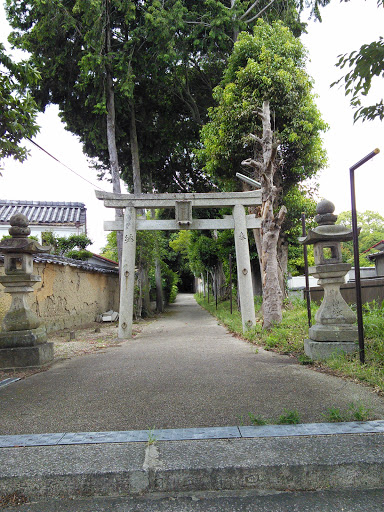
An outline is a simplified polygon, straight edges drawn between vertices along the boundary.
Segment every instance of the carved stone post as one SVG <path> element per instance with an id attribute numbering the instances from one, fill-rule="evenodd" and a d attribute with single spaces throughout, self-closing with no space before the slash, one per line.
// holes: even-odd
<path id="1" fill-rule="evenodd" d="M 45 326 L 41 325 L 41 321 L 29 307 L 27 299 L 29 293 L 33 292 L 33 287 L 36 283 L 41 281 L 41 277 L 33 274 L 33 253 L 48 252 L 49 247 L 43 247 L 33 240 L 27 238 L 30 233 L 27 217 L 19 213 L 10 218 L 11 227 L 9 231 L 12 238 L 4 240 L 0 245 L 0 252 L 4 254 L 5 275 L 0 277 L 0 283 L 5 287 L 4 291 L 12 295 L 12 303 L 2 322 L 2 332 L 0 332 L 0 369 L 12 368 L 37 367 L 53 360 L 53 343 L 46 343 L 47 336 Z"/>
<path id="2" fill-rule="evenodd" d="M 316 324 L 309 329 L 309 338 L 304 341 L 305 354 L 314 360 L 325 360 L 338 352 L 351 353 L 357 350 L 358 333 L 355 315 L 343 298 L 340 292 L 340 287 L 345 281 L 345 276 L 352 266 L 342 262 L 341 249 L 341 242 L 352 240 L 352 231 L 341 225 L 334 225 L 338 217 L 333 214 L 335 207 L 330 201 L 324 200 L 317 205 L 317 215 L 315 219 L 319 226 L 308 232 L 306 237 L 299 238 L 299 242 L 303 244 L 314 244 L 314 250 L 315 266 L 309 268 L 309 273 L 318 279 L 318 284 L 324 288 L 324 299 L 315 317 Z"/>
<path id="3" fill-rule="evenodd" d="M 120 299 L 119 322 L 118 336 L 121 340 L 130 338 L 132 334 L 133 314 L 134 289 L 135 281 L 135 267 L 136 245 L 136 212 L 134 207 L 126 207 L 124 214 L 124 225 L 123 242 L 120 283 Z"/>
<path id="4" fill-rule="evenodd" d="M 244 206 L 240 205 L 235 205 L 233 209 L 234 227 L 234 231 L 236 254 L 238 282 L 238 291 L 240 298 L 240 308 L 241 310 L 243 333 L 255 326 L 256 322 L 254 301 L 252 281 L 247 230 L 246 223 L 246 218 Z"/>

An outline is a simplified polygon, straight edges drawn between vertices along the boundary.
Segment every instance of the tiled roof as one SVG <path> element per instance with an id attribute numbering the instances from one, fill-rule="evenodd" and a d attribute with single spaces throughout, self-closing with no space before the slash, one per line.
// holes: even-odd
<path id="1" fill-rule="evenodd" d="M 0 199 L 0 224 L 9 224 L 9 219 L 15 214 L 19 212 L 27 216 L 30 225 L 74 225 L 78 223 L 83 226 L 86 221 L 86 209 L 84 203 L 72 202 L 58 202 L 36 201 L 10 200 L 6 200 Z"/>
<path id="2" fill-rule="evenodd" d="M 384 248 L 384 240 L 381 240 L 372 246 L 368 249 L 362 252 L 362 254 L 363 254 L 370 251 L 371 250 L 375 249 L 378 250 L 383 250 Z"/>
<path id="3" fill-rule="evenodd" d="M 33 260 L 38 263 L 39 262 L 49 263 L 54 264 L 66 266 L 76 267 L 83 270 L 94 272 L 98 272 L 108 274 L 119 274 L 118 268 L 107 268 L 100 265 L 89 263 L 86 261 L 77 260 L 69 258 L 63 256 L 59 256 L 46 253 L 33 255 Z M 0 254 L 0 263 L 3 263 L 4 259 L 4 256 Z"/>

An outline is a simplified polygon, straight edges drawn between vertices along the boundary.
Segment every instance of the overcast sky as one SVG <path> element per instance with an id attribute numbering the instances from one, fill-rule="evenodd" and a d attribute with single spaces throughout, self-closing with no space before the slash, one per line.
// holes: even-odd
<path id="1" fill-rule="evenodd" d="M 330 88 L 330 84 L 341 75 L 335 64 L 339 54 L 349 52 L 383 35 L 384 19 L 384 8 L 378 8 L 375 0 L 351 0 L 348 4 L 334 1 L 322 11 L 323 23 L 309 21 L 308 34 L 301 38 L 309 53 L 308 73 L 314 78 L 318 106 L 330 128 L 324 136 L 324 146 L 328 153 L 329 166 L 319 175 L 320 197 L 328 199 L 335 203 L 337 213 L 350 209 L 349 167 L 376 148 L 380 149 L 381 153 L 355 172 L 358 211 L 373 210 L 384 216 L 384 123 L 377 122 L 353 123 L 353 113 L 342 89 Z M 95 199 L 94 187 L 66 169 L 27 142 L 32 154 L 25 163 L 21 164 L 8 159 L 3 162 L 4 169 L 0 178 L 0 199 L 25 199 L 32 200 L 85 202 L 87 209 L 87 223 L 90 238 L 95 242 L 91 249 L 97 253 L 104 244 L 103 220 L 114 218 L 114 211 L 103 207 L 103 203 Z M 52 105 L 37 119 L 42 131 L 35 138 L 36 142 L 69 167 L 94 184 L 108 191 L 112 190 L 111 183 L 97 181 L 95 172 L 90 167 L 77 139 L 65 130 L 58 116 L 58 109 Z M 4 8 L 0 5 L 0 41 L 5 44 L 9 29 L 5 19 Z M 383 81 L 378 79 L 374 86 L 373 99 L 382 97 Z"/>

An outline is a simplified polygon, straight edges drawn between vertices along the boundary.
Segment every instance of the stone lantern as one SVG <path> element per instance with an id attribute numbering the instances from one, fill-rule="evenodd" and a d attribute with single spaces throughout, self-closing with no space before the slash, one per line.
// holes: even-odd
<path id="1" fill-rule="evenodd" d="M 352 231 L 342 225 L 336 225 L 337 216 L 333 214 L 335 207 L 330 201 L 324 200 L 317 205 L 315 221 L 319 224 L 314 230 L 309 230 L 306 237 L 299 238 L 299 243 L 308 245 L 313 244 L 314 252 L 315 266 L 309 268 L 309 273 L 318 279 L 318 284 L 324 288 L 324 299 L 315 317 L 316 324 L 309 329 L 309 338 L 304 341 L 305 354 L 313 360 L 325 360 L 335 353 L 351 353 L 357 351 L 358 331 L 356 321 L 356 316 L 340 294 L 340 286 L 345 283 L 345 276 L 352 266 L 342 262 L 341 247 L 341 242 L 352 240 L 353 236 Z"/>
<path id="2" fill-rule="evenodd" d="M 12 302 L 9 310 L 4 317 L 0 334 L 0 368 L 12 368 L 37 367 L 53 360 L 53 343 L 46 343 L 47 336 L 45 327 L 28 305 L 27 298 L 29 293 L 33 292 L 33 287 L 36 283 L 41 281 L 41 277 L 33 274 L 33 254 L 49 251 L 50 247 L 43 247 L 35 241 L 27 238 L 30 232 L 27 216 L 17 212 L 10 220 L 11 227 L 8 231 L 12 238 L 0 242 L 0 253 L 4 253 L 4 263 L 5 275 L 0 277 L 0 283 L 5 287 L 4 291 L 12 295 Z"/>

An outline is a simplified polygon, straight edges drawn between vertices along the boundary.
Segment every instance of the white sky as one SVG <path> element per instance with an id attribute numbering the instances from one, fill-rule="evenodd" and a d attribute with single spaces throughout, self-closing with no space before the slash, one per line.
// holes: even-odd
<path id="1" fill-rule="evenodd" d="M 317 104 L 330 128 L 324 136 L 324 146 L 328 153 L 329 167 L 320 174 L 320 196 L 333 201 L 338 212 L 350 209 L 349 167 L 377 147 L 382 152 L 356 171 L 356 184 L 357 206 L 358 211 L 373 210 L 384 216 L 384 123 L 377 122 L 353 123 L 353 113 L 342 89 L 330 88 L 330 84 L 342 75 L 335 65 L 339 54 L 350 52 L 378 38 L 384 31 L 384 8 L 378 8 L 375 0 L 353 0 L 344 4 L 335 0 L 322 11 L 323 23 L 309 22 L 308 33 L 301 39 L 309 51 L 310 59 L 308 71 L 315 81 L 315 90 L 318 95 Z M 88 234 L 95 243 L 90 249 L 97 253 L 105 243 L 105 234 L 103 230 L 103 220 L 114 218 L 114 211 L 106 208 L 95 198 L 94 187 L 72 173 L 28 142 L 26 146 L 31 149 L 31 155 L 23 165 L 10 159 L 4 161 L 4 169 L 0 178 L 0 199 L 85 202 L 87 209 Z M 112 191 L 109 181 L 97 182 L 95 171 L 89 167 L 88 162 L 77 139 L 65 130 L 58 116 L 57 106 L 51 106 L 38 119 L 41 130 L 34 140 L 61 161 L 88 180 L 105 190 Z M 0 40 L 5 45 L 9 28 L 6 22 L 4 8 L 0 5 Z M 375 91 L 377 98 L 382 97 L 383 81 L 377 78 Z"/>

